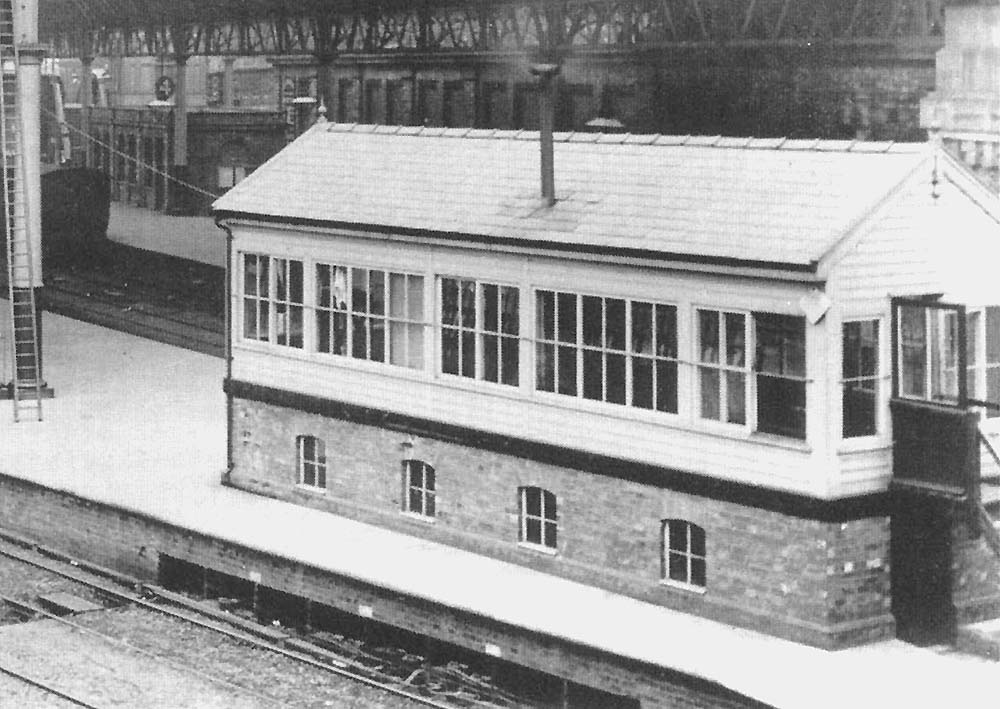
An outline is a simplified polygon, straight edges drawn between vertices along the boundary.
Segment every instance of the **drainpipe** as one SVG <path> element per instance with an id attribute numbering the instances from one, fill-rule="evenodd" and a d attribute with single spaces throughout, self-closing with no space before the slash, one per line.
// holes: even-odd
<path id="1" fill-rule="evenodd" d="M 218 218 L 215 221 L 217 227 L 226 232 L 226 248 L 224 325 L 225 339 L 224 353 L 225 363 L 226 410 L 227 432 L 227 457 L 226 468 L 222 477 L 222 484 L 228 484 L 234 467 L 234 422 L 232 393 L 228 390 L 232 380 L 233 361 L 232 352 L 232 267 L 233 234 L 230 227 Z"/>

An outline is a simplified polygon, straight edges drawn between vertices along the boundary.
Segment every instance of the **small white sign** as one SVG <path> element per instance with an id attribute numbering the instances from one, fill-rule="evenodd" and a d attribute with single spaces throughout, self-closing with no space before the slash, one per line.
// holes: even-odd
<path id="1" fill-rule="evenodd" d="M 358 614 L 365 618 L 373 618 L 373 609 L 371 606 L 363 604 L 359 604 L 358 609 Z"/>
<path id="2" fill-rule="evenodd" d="M 261 583 L 262 579 L 262 574 L 258 571 L 251 571 L 249 574 L 249 580 L 253 583 L 257 584 Z"/>
<path id="3" fill-rule="evenodd" d="M 492 643 L 485 643 L 484 647 L 484 651 L 487 655 L 499 658 L 502 657 L 502 652 L 501 648 L 497 645 Z"/>

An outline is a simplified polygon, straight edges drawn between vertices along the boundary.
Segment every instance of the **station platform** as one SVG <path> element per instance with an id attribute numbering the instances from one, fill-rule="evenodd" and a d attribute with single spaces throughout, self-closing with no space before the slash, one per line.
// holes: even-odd
<path id="1" fill-rule="evenodd" d="M 0 474 L 263 551 L 270 554 L 542 634 L 714 682 L 771 706 L 816 709 L 827 707 L 933 707 L 980 703 L 1000 687 L 1000 665 L 969 656 L 889 641 L 831 653 L 659 607 L 535 571 L 321 512 L 223 487 L 220 481 L 226 462 L 225 399 L 222 390 L 223 360 L 45 313 L 45 376 L 57 395 L 44 403 L 44 421 L 14 423 L 9 401 L 0 410 Z M 333 540 L 337 543 L 306 542 L 302 540 Z"/>

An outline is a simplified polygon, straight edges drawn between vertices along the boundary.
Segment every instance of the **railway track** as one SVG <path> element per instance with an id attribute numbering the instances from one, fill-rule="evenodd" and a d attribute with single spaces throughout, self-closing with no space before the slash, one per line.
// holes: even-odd
<path id="1" fill-rule="evenodd" d="M 32 551 L 32 543 L 0 532 L 0 555 L 35 567 L 82 585 L 121 604 L 127 604 L 189 623 L 238 642 L 285 657 L 319 671 L 326 672 L 369 687 L 415 704 L 439 709 L 508 707 L 516 705 L 506 693 L 497 691 L 499 702 L 469 699 L 476 694 L 481 695 L 489 689 L 477 682 L 471 682 L 469 692 L 462 692 L 460 701 L 424 695 L 406 686 L 412 675 L 402 680 L 388 678 L 363 657 L 340 656 L 323 647 L 298 638 L 289 642 L 268 640 L 275 635 L 272 628 L 234 619 L 235 627 L 222 620 L 219 613 L 208 613 L 195 602 L 156 586 L 144 584 L 109 570 L 79 562 L 72 562 L 49 550 L 42 550 L 43 557 Z M 120 639 L 104 635 L 25 601 L 0 594 L 0 602 L 24 614 L 48 619 L 72 627 L 76 630 L 100 637 L 110 643 L 122 643 Z M 36 678 L 18 676 L 23 682 L 45 684 Z M 232 688 L 254 693 L 238 684 L 222 680 Z M 266 704 L 275 705 L 273 698 L 256 696 Z M 181 671 L 198 673 L 197 668 L 179 666 Z M 218 678 L 204 676 L 208 681 L 219 682 Z M 92 706 L 84 701 L 78 706 Z M 66 696 L 67 702 L 78 699 Z"/>

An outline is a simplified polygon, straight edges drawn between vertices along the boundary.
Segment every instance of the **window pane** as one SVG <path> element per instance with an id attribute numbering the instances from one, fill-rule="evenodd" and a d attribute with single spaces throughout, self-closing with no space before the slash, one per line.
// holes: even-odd
<path id="1" fill-rule="evenodd" d="M 407 346 L 407 327 L 406 323 L 390 321 L 390 363 L 394 365 L 403 366 L 407 364 L 406 350 Z"/>
<path id="2" fill-rule="evenodd" d="M 606 330 L 605 335 L 607 348 L 621 351 L 625 350 L 625 331 L 626 327 L 625 316 L 625 301 L 617 299 L 608 299 L 606 302 Z"/>
<path id="3" fill-rule="evenodd" d="M 331 318 L 329 313 L 320 311 L 316 315 L 317 349 L 320 352 L 329 353 L 331 349 L 330 334 L 331 336 Z"/>
<path id="4" fill-rule="evenodd" d="M 406 299 L 407 292 L 406 287 L 406 275 L 395 273 L 390 273 L 389 280 L 390 314 L 393 318 L 407 318 Z"/>
<path id="5" fill-rule="evenodd" d="M 986 401 L 994 403 L 1000 403 L 1000 367 L 992 366 L 986 370 Z M 987 418 L 993 418 L 1000 417 L 1000 412 L 995 408 L 991 408 L 987 410 Z"/>
<path id="6" fill-rule="evenodd" d="M 326 488 L 326 471 L 325 464 L 317 467 L 316 481 L 316 485 L 319 487 Z"/>
<path id="7" fill-rule="evenodd" d="M 725 333 L 726 337 L 726 363 L 731 366 L 743 367 L 745 363 L 745 316 L 741 314 L 726 313 L 725 317 L 726 329 Z"/>
<path id="8" fill-rule="evenodd" d="M 359 316 L 352 316 L 352 357 L 360 359 L 366 359 L 368 350 L 367 347 L 367 341 L 366 318 Z"/>
<path id="9" fill-rule="evenodd" d="M 498 287 L 495 285 L 485 284 L 481 286 L 482 292 L 482 298 L 483 318 L 482 329 L 491 332 L 499 332 L 499 298 Z"/>
<path id="10" fill-rule="evenodd" d="M 268 302 L 258 302 L 258 315 L 257 338 L 263 341 L 269 341 L 270 323 L 270 310 Z"/>
<path id="11" fill-rule="evenodd" d="M 543 391 L 555 392 L 554 346 L 540 343 L 536 345 L 536 389 Z"/>
<path id="12" fill-rule="evenodd" d="M 721 421 L 720 402 L 720 374 L 718 370 L 704 368 L 700 368 L 701 417 Z"/>
<path id="13" fill-rule="evenodd" d="M 541 521 L 537 518 L 528 517 L 525 522 L 525 541 L 530 543 L 541 544 Z"/>
<path id="14" fill-rule="evenodd" d="M 669 562 L 669 579 L 686 583 L 688 582 L 687 569 L 687 557 L 681 553 L 672 552 L 668 554 Z"/>
<path id="15" fill-rule="evenodd" d="M 416 369 L 423 369 L 424 365 L 423 340 L 424 326 L 416 324 L 412 324 L 407 327 L 408 349 L 408 357 L 407 366 Z"/>
<path id="16" fill-rule="evenodd" d="M 442 366 L 442 372 L 449 374 L 458 374 L 458 331 L 453 329 L 445 328 L 441 332 L 442 340 L 441 346 Z"/>
<path id="17" fill-rule="evenodd" d="M 657 352 L 658 356 L 674 358 L 677 356 L 676 308 L 672 306 L 656 305 L 656 326 Z"/>
<path id="18" fill-rule="evenodd" d="M 557 301 L 558 339 L 562 342 L 576 343 L 576 297 L 574 294 L 558 293 Z"/>
<path id="19" fill-rule="evenodd" d="M 243 333 L 245 338 L 250 339 L 258 339 L 259 335 L 257 328 L 258 319 L 257 306 L 257 301 L 253 299 L 248 298 L 244 300 L 244 316 Z"/>
<path id="20" fill-rule="evenodd" d="M 284 259 L 274 259 L 275 271 L 275 299 L 282 301 L 287 300 L 287 286 L 288 262 Z"/>
<path id="21" fill-rule="evenodd" d="M 270 293 L 270 259 L 267 257 L 257 257 L 258 269 L 258 287 L 257 294 L 262 297 L 269 297 Z"/>
<path id="22" fill-rule="evenodd" d="M 682 520 L 670 520 L 668 523 L 669 539 L 669 546 L 671 550 L 678 550 L 686 553 L 688 547 L 687 538 L 688 525 Z"/>
<path id="23" fill-rule="evenodd" d="M 592 350 L 583 350 L 583 396 L 588 399 L 597 400 L 603 400 L 603 358 L 601 352 Z"/>
<path id="24" fill-rule="evenodd" d="M 572 395 L 576 395 L 577 391 L 577 368 L 576 349 L 569 347 L 558 347 L 558 375 L 559 383 L 558 392 L 562 394 Z"/>
<path id="25" fill-rule="evenodd" d="M 546 522 L 544 526 L 545 532 L 545 537 L 544 541 L 545 545 L 551 548 L 557 548 L 557 527 L 555 523 L 551 522 Z"/>
<path id="26" fill-rule="evenodd" d="M 498 336 L 494 335 L 483 335 L 482 340 L 483 349 L 482 356 L 482 361 L 483 367 L 482 378 L 487 381 L 493 382 L 497 382 L 499 374 L 498 369 Z"/>
<path id="27" fill-rule="evenodd" d="M 876 394 L 870 381 L 852 381 L 844 383 L 843 396 L 843 438 L 876 435 Z"/>
<path id="28" fill-rule="evenodd" d="M 426 464 L 422 466 L 424 474 L 424 486 L 427 491 L 435 491 L 435 470 L 430 466 Z"/>
<path id="29" fill-rule="evenodd" d="M 653 305 L 634 301 L 631 305 L 632 321 L 632 352 L 653 355 L 653 334 L 652 321 Z"/>
<path id="30" fill-rule="evenodd" d="M 385 321 L 380 318 L 370 318 L 370 358 L 372 361 L 385 362 Z"/>
<path id="31" fill-rule="evenodd" d="M 518 289 L 511 287 L 503 287 L 501 292 L 502 330 L 506 334 L 518 335 L 519 331 L 519 302 Z"/>
<path id="32" fill-rule="evenodd" d="M 528 515 L 539 517 L 541 514 L 541 490 L 537 488 L 525 488 L 523 492 L 524 498 L 525 510 Z"/>
<path id="33" fill-rule="evenodd" d="M 461 331 L 461 343 L 462 347 L 461 354 L 461 375 L 465 377 L 475 378 L 476 374 L 476 345 L 474 332 L 463 329 Z"/>
<path id="34" fill-rule="evenodd" d="M 700 361 L 708 363 L 719 363 L 719 318 L 717 312 L 698 310 L 699 328 Z"/>
<path id="35" fill-rule="evenodd" d="M 298 348 L 303 348 L 303 308 L 300 306 L 291 306 L 289 314 L 290 316 L 290 334 L 289 345 Z"/>
<path id="36" fill-rule="evenodd" d="M 426 493 L 425 496 L 425 509 L 424 513 L 428 516 L 433 517 L 436 515 L 435 495 L 432 493 Z"/>
<path id="37" fill-rule="evenodd" d="M 550 340 L 554 340 L 554 293 L 550 291 L 537 291 L 536 296 L 536 335 L 539 339 Z"/>
<path id="38" fill-rule="evenodd" d="M 729 423 L 746 424 L 745 409 L 745 377 L 742 373 L 734 372 L 726 372 L 727 392 L 727 411 L 728 415 L 727 420 Z"/>
<path id="39" fill-rule="evenodd" d="M 633 377 L 633 392 L 632 405 L 638 407 L 648 409 L 653 409 L 653 365 L 652 360 L 637 357 L 632 359 Z"/>
<path id="40" fill-rule="evenodd" d="M 422 493 L 419 488 L 410 487 L 409 492 L 408 511 L 415 512 L 419 513 L 422 512 Z"/>
<path id="41" fill-rule="evenodd" d="M 705 555 L 705 533 L 703 528 L 693 524 L 689 525 L 690 535 L 690 548 L 691 554 L 704 557 Z"/>
<path id="42" fill-rule="evenodd" d="M 603 342 L 602 324 L 604 319 L 603 314 L 602 299 L 585 295 L 582 299 L 582 314 L 583 344 L 601 348 Z M 567 337 L 560 337 L 565 341 L 573 341 Z M 564 316 L 561 309 L 560 316 Z"/>
<path id="43" fill-rule="evenodd" d="M 289 277 L 290 301 L 299 304 L 303 303 L 303 265 L 301 261 L 290 261 Z"/>
<path id="44" fill-rule="evenodd" d="M 369 312 L 373 314 L 377 314 L 381 315 L 385 313 L 385 275 L 383 271 L 375 270 L 369 271 L 370 277 L 370 286 L 369 290 L 370 302 L 370 307 Z"/>
<path id="45" fill-rule="evenodd" d="M 323 265 L 317 265 L 316 270 L 317 306 L 323 308 L 329 308 L 331 304 L 331 280 L 330 267 Z"/>
<path id="46" fill-rule="evenodd" d="M 607 355 L 606 364 L 607 370 L 606 377 L 607 401 L 612 403 L 625 404 L 625 357 L 622 355 Z"/>
<path id="47" fill-rule="evenodd" d="M 460 281 L 461 314 L 461 325 L 465 328 L 476 328 L 476 286 L 474 281 Z"/>
<path id="48" fill-rule="evenodd" d="M 346 356 L 347 352 L 347 315 L 344 313 L 336 313 L 333 317 L 334 330 L 333 353 Z"/>
<path id="49" fill-rule="evenodd" d="M 408 304 L 408 316 L 410 320 L 424 322 L 423 303 L 424 289 L 422 276 L 409 276 L 407 280 Z"/>
<path id="50" fill-rule="evenodd" d="M 771 433 L 805 439 L 805 383 L 773 377 L 758 377 L 757 383 L 758 415 L 758 430 Z"/>
<path id="51" fill-rule="evenodd" d="M 365 269 L 352 269 L 352 301 L 351 305 L 354 312 L 367 312 L 368 304 L 368 277 Z"/>
<path id="52" fill-rule="evenodd" d="M 333 304 L 335 308 L 346 310 L 348 302 L 348 269 L 344 267 L 336 267 L 333 274 L 332 292 L 333 300 Z"/>
<path id="53" fill-rule="evenodd" d="M 985 336 L 986 362 L 989 364 L 1000 363 L 1000 307 L 988 307 L 986 310 L 986 323 Z"/>
<path id="54" fill-rule="evenodd" d="M 244 293 L 247 295 L 254 295 L 257 293 L 258 279 L 257 256 L 252 254 L 244 254 Z"/>
<path id="55" fill-rule="evenodd" d="M 442 279 L 442 302 L 441 313 L 442 323 L 446 325 L 458 325 L 458 282 L 453 279 Z"/>
<path id="56" fill-rule="evenodd" d="M 699 586 L 706 586 L 706 561 L 703 559 L 699 559 L 691 559 L 690 566 L 691 570 L 690 579 L 691 584 Z"/>
<path id="57" fill-rule="evenodd" d="M 502 383 L 515 386 L 519 383 L 519 344 L 516 339 L 508 338 L 503 338 L 501 342 L 501 369 Z"/>
<path id="58" fill-rule="evenodd" d="M 677 363 L 670 361 L 656 361 L 656 408 L 661 411 L 673 413 L 677 413 L 678 409 L 677 402 Z"/>
<path id="59" fill-rule="evenodd" d="M 926 389 L 926 325 L 924 308 L 912 306 L 901 306 L 899 310 L 900 348 L 901 352 L 900 373 L 900 388 L 903 395 L 924 398 Z"/>

